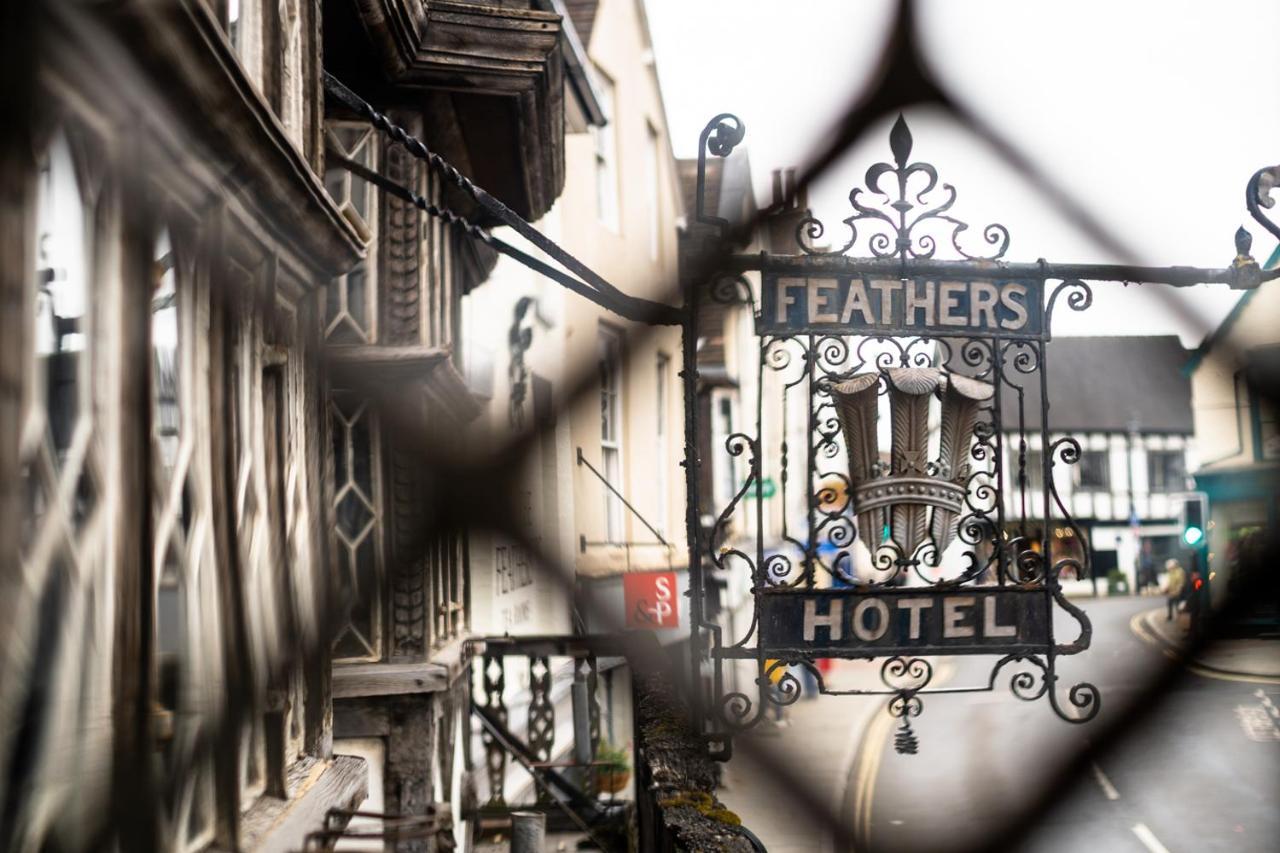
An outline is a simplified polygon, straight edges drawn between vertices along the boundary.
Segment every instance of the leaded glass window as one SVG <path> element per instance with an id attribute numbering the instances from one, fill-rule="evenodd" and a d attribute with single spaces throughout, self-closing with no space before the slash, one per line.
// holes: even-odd
<path id="1" fill-rule="evenodd" d="M 347 604 L 347 619 L 336 640 L 335 657 L 339 659 L 377 659 L 381 653 L 380 582 L 381 573 L 380 532 L 381 503 L 379 495 L 375 417 L 367 402 L 349 393 L 338 392 L 331 397 L 330 422 L 334 479 L 334 508 L 337 570 L 340 596 Z"/>
<path id="2" fill-rule="evenodd" d="M 376 294 L 377 252 L 371 248 L 367 257 L 348 273 L 333 280 L 329 285 L 326 296 L 326 337 L 330 342 L 349 344 L 370 343 L 376 341 Z M 339 164 L 335 164 L 326 170 L 325 180 L 326 188 L 346 219 L 352 224 L 370 246 L 376 247 L 377 225 L 377 193 L 371 185 Z M 369 169 L 377 169 L 377 138 L 369 126 L 331 123 L 328 129 L 328 144 L 336 153 Z"/>

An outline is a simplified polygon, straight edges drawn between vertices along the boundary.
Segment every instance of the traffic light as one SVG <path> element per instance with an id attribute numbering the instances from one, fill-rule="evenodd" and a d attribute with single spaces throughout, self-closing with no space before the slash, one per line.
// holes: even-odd
<path id="1" fill-rule="evenodd" d="M 1182 498 L 1180 516 L 1183 542 L 1188 546 L 1195 547 L 1201 544 L 1205 536 L 1205 505 L 1204 494 L 1191 494 Z"/>

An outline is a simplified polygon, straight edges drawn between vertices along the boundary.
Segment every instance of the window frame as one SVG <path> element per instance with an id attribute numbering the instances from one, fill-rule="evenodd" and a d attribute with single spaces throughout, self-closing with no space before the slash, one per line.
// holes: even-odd
<path id="1" fill-rule="evenodd" d="M 662 251 L 661 216 L 661 137 L 653 121 L 646 120 L 645 180 L 647 197 L 648 241 L 649 260 L 656 262 L 660 259 Z"/>
<path id="2" fill-rule="evenodd" d="M 1095 493 L 1102 493 L 1111 492 L 1112 482 L 1110 467 L 1110 449 L 1082 449 L 1079 460 L 1075 467 L 1075 486 L 1080 492 Z M 1086 471 L 1097 473 L 1089 468 L 1089 459 L 1097 460 L 1099 464 L 1098 470 L 1102 475 L 1098 481 L 1086 480 Z"/>
<path id="3" fill-rule="evenodd" d="M 657 491 L 657 511 L 655 525 L 665 538 L 668 534 L 670 523 L 670 484 L 667 465 L 670 451 L 669 441 L 670 393 L 670 373 L 671 357 L 665 352 L 660 351 L 657 356 L 655 368 L 655 413 L 656 417 L 655 468 L 655 487 Z"/>
<path id="4" fill-rule="evenodd" d="M 594 67 L 597 98 L 605 118 L 605 125 L 592 127 L 594 150 L 597 220 L 615 234 L 622 234 L 621 215 L 621 197 L 618 163 L 619 142 L 616 123 L 616 85 L 614 80 L 598 66 Z"/>
<path id="5" fill-rule="evenodd" d="M 1185 491 L 1186 468 L 1184 451 L 1180 449 L 1147 449 L 1146 454 L 1147 484 L 1149 493 L 1177 493 Z M 1178 460 L 1174 467 L 1178 473 L 1172 479 L 1168 476 L 1170 460 Z M 1162 460 L 1164 464 L 1160 469 L 1162 475 L 1157 478 L 1157 460 Z"/>
<path id="6" fill-rule="evenodd" d="M 349 391 L 335 388 L 326 401 L 329 436 L 326 458 L 330 481 L 333 485 L 329 506 L 333 570 L 339 590 L 346 579 L 341 574 L 340 552 L 345 551 L 349 559 L 348 569 L 353 579 L 359 570 L 355 562 L 365 541 L 370 541 L 373 555 L 367 584 L 368 588 L 369 628 L 365 644 L 368 654 L 340 655 L 337 647 L 346 634 L 350 619 L 335 634 L 333 642 L 333 662 L 337 664 L 381 661 L 386 656 L 385 627 L 385 523 L 386 503 L 383 490 L 382 453 L 380 422 L 377 412 L 371 401 Z M 363 418 L 369 437 L 369 495 L 364 495 L 371 517 L 354 542 L 349 542 L 339 527 L 339 507 L 350 490 L 362 491 L 355 478 L 353 461 L 356 444 L 352 432 Z M 343 430 L 344 453 L 347 476 L 343 482 L 338 481 L 337 462 L 333 449 L 337 429 Z M 355 414 L 348 417 L 338 399 L 345 394 L 355 401 L 350 408 Z"/>
<path id="7" fill-rule="evenodd" d="M 1269 451 L 1267 446 L 1269 440 L 1280 448 L 1280 407 L 1250 386 L 1249 391 L 1249 410 L 1252 439 L 1252 454 L 1255 462 L 1274 461 L 1280 459 L 1280 449 Z"/>
<path id="8" fill-rule="evenodd" d="M 378 246 L 380 194 L 374 185 L 354 175 L 339 164 L 326 167 L 324 182 L 340 213 L 356 230 L 369 248 L 366 258 L 347 273 L 332 280 L 325 292 L 324 335 L 327 344 L 376 344 L 379 335 L 378 312 Z M 380 167 L 381 155 L 380 140 L 375 130 L 367 124 L 343 121 L 327 121 L 325 127 L 325 134 L 329 145 L 335 147 L 342 155 L 376 172 Z M 351 282 L 354 275 L 363 275 L 363 321 L 351 311 Z M 363 212 L 354 204 L 355 191 L 358 186 L 363 188 L 364 197 Z M 348 146 L 340 131 L 356 132 L 355 141 Z M 332 195 L 335 187 L 339 190 L 338 196 Z"/>
<path id="9" fill-rule="evenodd" d="M 601 322 L 598 329 L 597 346 L 600 387 L 599 399 L 601 420 L 600 446 L 601 450 L 602 476 L 620 493 L 624 491 L 623 482 L 624 351 L 625 337 L 621 330 Z M 626 540 L 626 521 L 621 500 L 610 489 L 605 489 L 604 524 L 606 542 L 620 543 Z"/>

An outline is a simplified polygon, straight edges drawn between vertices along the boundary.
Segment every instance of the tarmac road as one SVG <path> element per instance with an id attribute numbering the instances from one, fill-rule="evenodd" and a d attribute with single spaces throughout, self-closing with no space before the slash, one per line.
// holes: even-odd
<path id="1" fill-rule="evenodd" d="M 1126 597 L 1081 601 L 1094 624 L 1093 647 L 1082 655 L 1060 659 L 1059 695 L 1077 681 L 1090 680 L 1102 690 L 1102 711 L 1094 722 L 1075 726 L 1056 717 L 1045 698 L 1024 702 L 1010 693 L 1008 668 L 992 692 L 923 697 L 923 713 L 912 721 L 919 741 L 919 755 L 898 755 L 892 747 L 896 721 L 881 713 L 866 729 L 850 774 L 846 804 L 860 851 L 949 850 L 978 843 L 994 828 L 1005 824 L 1050 782 L 1058 765 L 1084 748 L 1091 733 L 1117 715 L 1131 713 L 1135 695 L 1169 660 L 1157 646 L 1140 638 L 1129 626 L 1134 616 L 1161 604 L 1161 599 Z M 1017 850 L 1182 853 L 1186 851 L 1272 851 L 1280 848 L 1280 679 L 1256 681 L 1190 673 L 1179 679 L 1168 695 L 1125 742 L 1066 785 Z M 952 686 L 987 683 L 993 658 L 953 658 L 937 671 Z M 1063 640 L 1075 636 L 1069 616 L 1057 628 Z"/>

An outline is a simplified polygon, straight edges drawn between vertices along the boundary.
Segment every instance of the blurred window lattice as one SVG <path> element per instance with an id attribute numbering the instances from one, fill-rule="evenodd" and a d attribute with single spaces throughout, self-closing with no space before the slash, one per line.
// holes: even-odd
<path id="1" fill-rule="evenodd" d="M 349 272 L 333 280 L 328 289 L 325 336 L 330 342 L 345 344 L 373 343 L 376 339 L 377 260 L 375 251 L 370 251 L 368 257 Z M 363 179 L 340 166 L 333 166 L 326 171 L 325 186 L 343 214 L 355 227 L 367 244 L 376 247 L 377 227 L 377 191 Z M 370 126 L 331 122 L 329 126 L 329 144 L 337 148 L 344 156 L 370 169 L 378 169 L 377 140 Z"/>
<path id="2" fill-rule="evenodd" d="M 201 746 L 210 709 L 217 707 L 222 653 L 222 633 L 208 494 L 207 431 L 192 428 L 193 411 L 207 409 L 207 400 L 196 400 L 202 346 L 194 334 L 196 303 L 207 295 L 198 292 L 193 258 L 180 252 L 168 227 L 157 228 L 151 259 L 151 441 L 153 461 L 152 530 L 156 571 L 155 594 L 157 746 L 165 773 L 172 782 L 166 791 L 162 820 L 165 834 L 177 850 L 198 850 L 214 838 L 213 757 Z"/>
<path id="3" fill-rule="evenodd" d="M 28 291 L 21 316 L 29 332 L 20 336 L 26 344 L 19 459 L 25 508 L 20 545 L 23 601 L 17 602 L 10 631 L 15 641 L 6 648 L 6 677 L 0 685 L 0 706 L 25 708 L 12 733 L 10 760 L 27 772 L 28 784 L 8 790 L 0 782 L 0 825 L 7 823 L 29 832 L 58 831 L 56 815 L 90 813 L 108 796 L 104 779 L 88 779 L 76 791 L 62 783 L 84 765 L 109 762 L 114 606 L 111 590 L 111 563 L 102 516 L 103 472 L 100 422 L 96 415 L 90 369 L 100 339 L 93 327 L 93 274 L 105 193 L 82 158 L 93 146 L 70 130 L 55 132 L 39 158 L 34 183 L 34 241 Z"/>
<path id="4" fill-rule="evenodd" d="M 337 660 L 377 660 L 381 652 L 380 578 L 382 549 L 379 543 L 382 510 L 379 498 L 376 416 L 367 402 L 352 394 L 336 393 L 330 399 L 330 426 L 332 449 L 337 546 L 336 555 L 341 594 L 349 604 L 346 621 L 336 635 L 335 653 Z"/>

